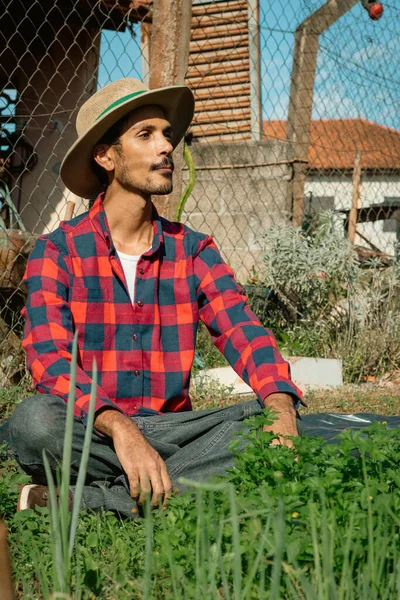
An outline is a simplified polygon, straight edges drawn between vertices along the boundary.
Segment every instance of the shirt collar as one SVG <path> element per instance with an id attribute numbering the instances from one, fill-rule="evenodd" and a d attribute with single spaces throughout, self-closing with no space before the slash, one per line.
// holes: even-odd
<path id="1" fill-rule="evenodd" d="M 97 232 L 105 241 L 108 247 L 109 248 L 113 247 L 113 244 L 110 230 L 103 204 L 103 201 L 105 193 L 103 191 L 96 199 L 89 211 L 89 218 L 94 228 Z M 153 239 L 152 248 L 145 254 L 152 254 L 156 252 L 164 242 L 161 219 L 158 214 L 156 207 L 152 203 Z"/>

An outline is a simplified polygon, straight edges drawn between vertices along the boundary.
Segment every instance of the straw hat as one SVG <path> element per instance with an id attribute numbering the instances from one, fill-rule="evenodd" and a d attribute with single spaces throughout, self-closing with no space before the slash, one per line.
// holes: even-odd
<path id="1" fill-rule="evenodd" d="M 173 129 L 173 137 L 172 141 L 174 148 L 183 137 L 193 117 L 194 109 L 194 99 L 193 94 L 187 86 L 174 86 L 150 90 L 139 80 L 132 78 L 125 78 L 114 82 L 99 90 L 84 103 L 78 112 L 76 124 L 78 138 L 67 153 L 61 165 L 60 174 L 63 181 L 67 188 L 77 195 L 89 199 L 93 199 L 102 191 L 103 187 L 91 167 L 94 146 L 114 124 L 128 113 L 137 108 L 147 105 L 158 105 L 164 110 L 167 118 Z"/>

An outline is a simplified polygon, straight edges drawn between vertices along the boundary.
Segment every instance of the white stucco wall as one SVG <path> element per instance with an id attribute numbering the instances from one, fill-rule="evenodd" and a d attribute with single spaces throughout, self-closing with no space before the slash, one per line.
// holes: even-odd
<path id="1" fill-rule="evenodd" d="M 305 209 L 307 210 L 311 193 L 314 202 L 318 202 L 318 198 L 334 197 L 334 210 L 350 209 L 352 193 L 352 176 L 338 175 L 336 176 L 319 176 L 309 177 L 305 190 L 306 196 Z M 383 175 L 371 177 L 363 176 L 361 188 L 361 196 L 360 203 L 361 207 L 367 207 L 378 204 L 382 204 L 386 199 L 400 199 L 400 176 Z M 380 221 L 357 224 L 357 230 L 382 251 L 393 255 L 396 240 L 395 215 L 391 222 Z M 355 242 L 363 246 L 368 246 L 358 235 Z M 395 231 L 384 231 L 389 228 Z M 400 217 L 400 211 L 396 214 Z"/>

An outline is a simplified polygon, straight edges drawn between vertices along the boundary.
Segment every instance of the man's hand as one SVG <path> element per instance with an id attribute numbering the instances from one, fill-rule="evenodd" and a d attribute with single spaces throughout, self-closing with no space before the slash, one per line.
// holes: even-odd
<path id="1" fill-rule="evenodd" d="M 270 408 L 278 413 L 277 418 L 272 425 L 265 425 L 262 431 L 270 432 L 282 436 L 298 436 L 298 433 L 296 421 L 296 412 L 293 403 L 293 399 L 290 395 L 282 393 L 275 393 L 268 396 L 264 401 L 265 408 Z M 281 437 L 278 439 L 272 441 L 272 445 L 283 444 L 289 447 L 293 447 L 292 441 Z"/>
<path id="2" fill-rule="evenodd" d="M 118 411 L 106 409 L 97 416 L 94 425 L 100 432 L 104 433 L 112 438 L 117 456 L 128 478 L 130 486 L 130 494 L 133 498 L 138 500 L 139 505 L 143 505 L 147 496 L 151 493 L 151 503 L 153 507 L 158 507 L 161 499 L 164 509 L 172 492 L 172 484 L 165 463 L 159 454 L 146 440 L 136 425 L 127 417 Z"/>

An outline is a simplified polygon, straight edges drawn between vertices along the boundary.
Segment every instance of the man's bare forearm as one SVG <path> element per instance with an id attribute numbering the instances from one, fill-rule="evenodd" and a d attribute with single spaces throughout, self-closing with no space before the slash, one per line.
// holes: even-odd
<path id="1" fill-rule="evenodd" d="M 160 499 L 165 507 L 172 490 L 172 483 L 168 474 L 167 468 L 162 458 L 146 439 L 137 426 L 131 419 L 119 411 L 111 409 L 106 409 L 97 415 L 94 425 L 100 432 L 107 435 L 113 439 L 114 448 L 123 470 L 127 476 L 129 483 L 131 496 L 141 505 L 145 502 L 147 495 L 151 494 L 151 502 L 154 507 L 159 506 Z"/>
<path id="2" fill-rule="evenodd" d="M 278 411 L 282 413 L 290 413 L 296 416 L 293 399 L 289 394 L 281 393 L 273 393 L 266 397 L 263 402 L 266 409 L 270 407 L 274 410 Z"/>
<path id="3" fill-rule="evenodd" d="M 116 432 L 121 430 L 121 429 L 129 427 L 132 436 L 136 434 L 142 438 L 142 434 L 136 424 L 128 417 L 119 411 L 111 409 L 106 409 L 99 413 L 94 422 L 94 426 L 97 430 L 106 435 L 113 438 Z"/>
<path id="4" fill-rule="evenodd" d="M 282 393 L 274 393 L 265 398 L 264 403 L 265 407 L 277 412 L 277 420 L 270 425 L 265 425 L 263 429 L 265 431 L 274 433 L 280 436 L 297 436 L 298 434 L 296 419 L 296 411 L 294 407 L 293 399 L 290 395 Z M 281 437 L 279 441 L 273 440 L 273 444 L 280 442 L 288 446 L 292 446 L 291 440 L 286 440 Z"/>

